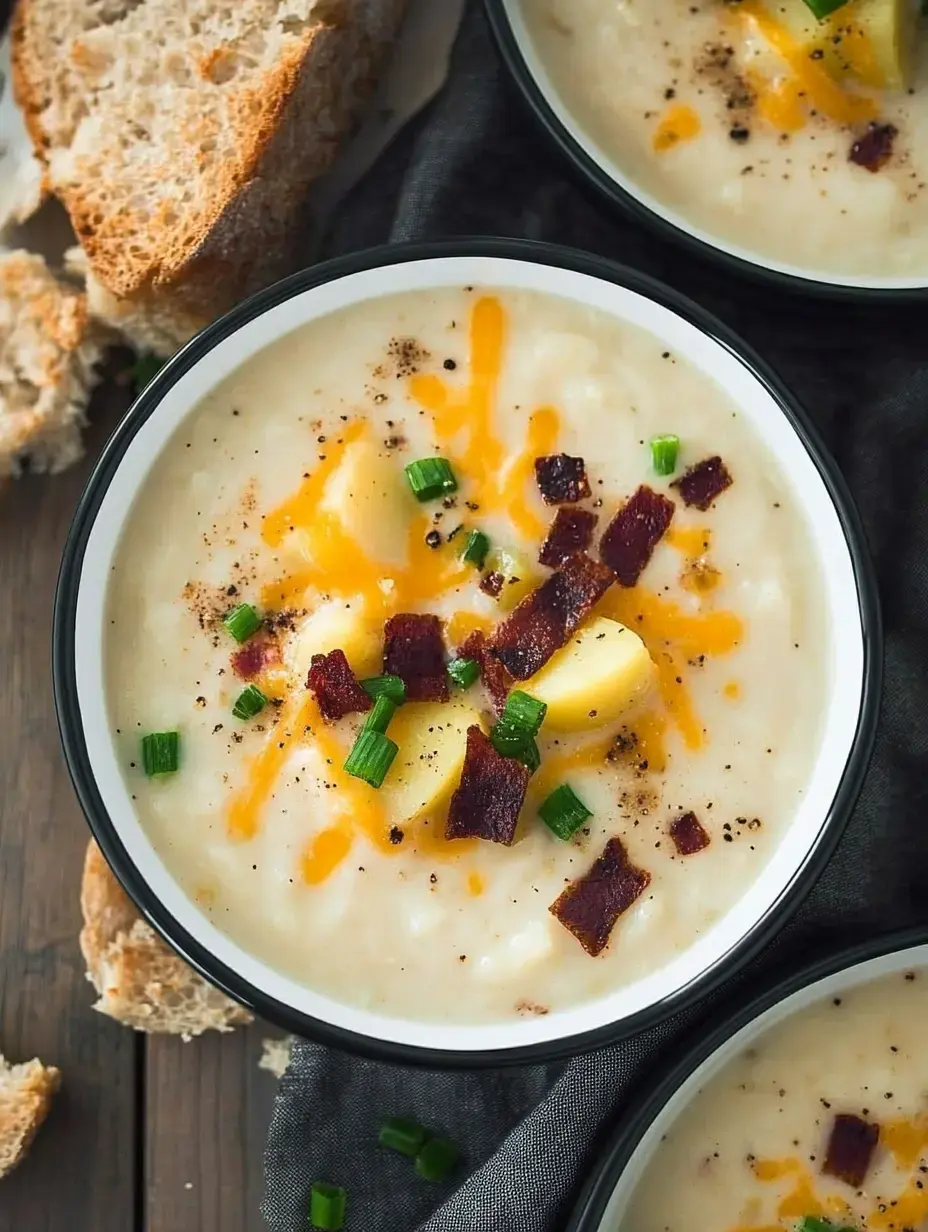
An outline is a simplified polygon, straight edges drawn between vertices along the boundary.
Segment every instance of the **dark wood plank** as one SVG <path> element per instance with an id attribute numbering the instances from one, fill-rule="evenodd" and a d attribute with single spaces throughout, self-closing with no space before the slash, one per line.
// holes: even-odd
<path id="1" fill-rule="evenodd" d="M 211 1033 L 185 1044 L 177 1038 L 153 1037 L 148 1041 L 146 1073 L 146 1232 L 178 1232 L 182 1229 L 195 1229 L 199 1232 L 257 1232 L 265 1226 L 258 1211 L 263 1191 L 263 1150 L 277 1079 L 257 1067 L 263 1037 L 280 1033 L 258 1022 L 250 1028 L 222 1036 Z"/>
<path id="2" fill-rule="evenodd" d="M 73 1232 L 77 1228 L 103 1232 L 132 1232 L 137 1209 L 136 1093 L 141 1043 L 128 1031 L 92 1012 L 93 989 L 86 981 L 77 942 L 80 923 L 79 880 L 87 834 L 61 757 L 54 715 L 50 673 L 50 631 L 53 596 L 61 548 L 86 475 L 126 396 L 118 393 L 104 408 L 98 399 L 85 462 L 60 477 L 22 479 L 0 491 L 0 713 L 3 717 L 0 762 L 0 1047 L 12 1061 L 39 1056 L 63 1071 L 63 1089 L 26 1162 L 0 1185 L 0 1232 Z"/>

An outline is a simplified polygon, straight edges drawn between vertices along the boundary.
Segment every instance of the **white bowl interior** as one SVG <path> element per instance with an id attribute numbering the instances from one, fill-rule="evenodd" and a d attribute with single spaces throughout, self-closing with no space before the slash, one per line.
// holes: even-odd
<path id="1" fill-rule="evenodd" d="M 629 289 L 573 271 L 516 260 L 471 256 L 422 260 L 364 270 L 304 292 L 245 324 L 178 379 L 132 440 L 106 492 L 88 538 L 76 607 L 75 652 L 78 701 L 89 758 L 100 796 L 131 861 L 172 917 L 216 958 L 260 992 L 300 1012 L 365 1037 L 423 1047 L 472 1052 L 517 1047 L 563 1038 L 624 1019 L 674 994 L 722 959 L 780 899 L 816 843 L 843 775 L 855 735 L 863 692 L 864 654 L 860 611 L 851 555 L 835 508 L 814 463 L 774 399 L 740 359 L 677 314 Z M 462 1026 L 408 1021 L 346 1006 L 280 974 L 232 942 L 187 897 L 155 851 L 137 819 L 120 767 L 108 719 L 104 673 L 105 602 L 108 579 L 124 522 L 152 464 L 183 419 L 211 389 L 262 348 L 308 322 L 360 301 L 403 291 L 462 285 L 509 287 L 548 293 L 586 304 L 652 332 L 672 350 L 712 377 L 740 408 L 787 476 L 806 522 L 820 569 L 830 628 L 828 677 L 831 685 L 814 774 L 794 820 L 773 857 L 741 901 L 694 945 L 664 968 L 597 1001 L 552 1014 L 498 1025 Z"/>
<path id="2" fill-rule="evenodd" d="M 736 244 L 727 243 L 719 236 L 694 225 L 681 214 L 657 198 L 627 174 L 580 123 L 563 99 L 538 53 L 525 18 L 521 0 L 500 0 L 526 66 L 550 110 L 577 147 L 625 192 L 661 219 L 704 244 L 741 261 L 788 276 L 826 285 L 872 290 L 909 291 L 925 288 L 928 283 L 923 275 L 889 278 L 877 278 L 865 276 L 845 276 L 779 261 Z"/>
<path id="3" fill-rule="evenodd" d="M 801 989 L 755 1018 L 710 1055 L 676 1091 L 643 1135 L 614 1189 L 600 1224 L 601 1232 L 611 1232 L 621 1226 L 636 1188 L 660 1144 L 662 1138 L 707 1083 L 723 1070 L 731 1059 L 749 1047 L 768 1031 L 798 1012 L 823 1000 L 844 994 L 871 981 L 928 965 L 928 945 L 920 945 L 891 953 L 853 965 Z"/>

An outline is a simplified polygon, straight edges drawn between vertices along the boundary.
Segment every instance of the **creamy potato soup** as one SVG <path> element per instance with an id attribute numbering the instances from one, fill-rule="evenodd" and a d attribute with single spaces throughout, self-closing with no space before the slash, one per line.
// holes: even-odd
<path id="1" fill-rule="evenodd" d="M 910 972 L 878 980 L 810 1007 L 769 1031 L 706 1085 L 663 1140 L 640 1183 L 621 1227 L 640 1232 L 689 1232 L 694 1228 L 725 1232 L 820 1232 L 867 1229 L 877 1232 L 903 1232 L 923 1228 L 928 1217 L 928 1057 L 924 1045 L 924 1024 L 928 1015 L 928 975 Z"/>
<path id="2" fill-rule="evenodd" d="M 909 277 L 928 273 L 928 51 L 916 0 L 684 0 L 518 0 L 538 55 L 570 116 L 620 170 L 657 201 L 721 243 L 825 276 Z M 812 12 L 834 10 L 821 21 Z"/>
<path id="3" fill-rule="evenodd" d="M 341 1000 L 392 1014 L 470 1024 L 549 1012 L 608 992 L 654 970 L 693 944 L 750 887 L 794 817 L 815 761 L 830 670 L 818 567 L 788 481 L 721 389 L 652 336 L 571 302 L 530 293 L 459 288 L 374 300 L 297 330 L 246 363 L 198 406 L 155 463 L 127 523 L 109 591 L 108 689 L 114 735 L 142 824 L 172 873 L 220 929 L 275 968 Z"/>

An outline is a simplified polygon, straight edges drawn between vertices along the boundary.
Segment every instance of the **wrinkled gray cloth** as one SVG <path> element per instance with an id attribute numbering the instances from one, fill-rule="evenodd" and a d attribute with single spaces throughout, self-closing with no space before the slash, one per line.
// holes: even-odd
<path id="1" fill-rule="evenodd" d="M 327 255 L 391 241 L 491 233 L 554 240 L 601 253 L 648 271 L 700 301 L 737 330 L 773 364 L 809 410 L 840 463 L 863 515 L 877 565 L 887 634 L 885 697 L 877 750 L 858 806 L 837 854 L 791 924 L 751 972 L 805 958 L 806 951 L 928 919 L 928 607 L 928 307 L 861 309 L 806 300 L 728 276 L 603 208 L 570 179 L 565 164 L 544 139 L 504 75 L 480 10 L 470 10 L 456 47 L 450 83 L 428 113 L 390 150 L 342 209 Z M 278 1095 L 267 1147 L 265 1216 L 274 1232 L 305 1228 L 308 1189 L 313 1178 L 326 1177 L 350 1190 L 349 1232 L 547 1232 L 560 1226 L 603 1137 L 613 1127 L 630 1084 L 645 1077 L 648 1063 L 720 999 L 738 992 L 730 988 L 692 1012 L 625 1044 L 562 1065 L 473 1074 L 412 1072 L 352 1059 L 300 1042 Z M 400 1112 L 416 1117 L 465 1147 L 461 1187 L 432 1187 L 417 1181 L 406 1161 L 374 1147 L 378 1117 Z"/>

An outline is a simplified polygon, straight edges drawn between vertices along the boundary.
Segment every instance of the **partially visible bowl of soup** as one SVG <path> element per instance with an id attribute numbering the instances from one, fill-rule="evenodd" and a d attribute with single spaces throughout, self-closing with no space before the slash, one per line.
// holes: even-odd
<path id="1" fill-rule="evenodd" d="M 301 1031 L 358 1047 L 449 1059 L 564 1051 L 629 1030 L 717 979 L 778 923 L 828 855 L 859 786 L 871 742 L 878 693 L 879 625 L 859 524 L 841 484 L 788 397 L 715 321 L 642 277 L 559 249 L 488 242 L 376 253 L 309 272 L 250 303 L 184 350 L 146 392 L 112 442 L 91 482 L 66 555 L 57 618 L 56 682 L 66 749 L 92 828 L 129 889 L 170 940 L 227 990 Z"/>
<path id="2" fill-rule="evenodd" d="M 730 1232 L 845 1232 L 863 1228 L 899 1231 L 922 1227 L 928 1214 L 928 1070 L 921 1030 L 928 1008 L 928 948 L 922 935 L 887 937 L 819 961 L 761 993 L 731 1019 L 702 1037 L 639 1107 L 625 1110 L 624 1126 L 569 1226 L 571 1232 L 679 1232 L 692 1226 Z"/>
<path id="3" fill-rule="evenodd" d="M 585 0 L 488 0 L 504 51 L 538 114 L 587 177 L 614 199 L 644 212 L 649 219 L 749 270 L 772 272 L 806 285 L 857 291 L 915 292 L 928 286 L 928 39 L 917 0 Z"/>

